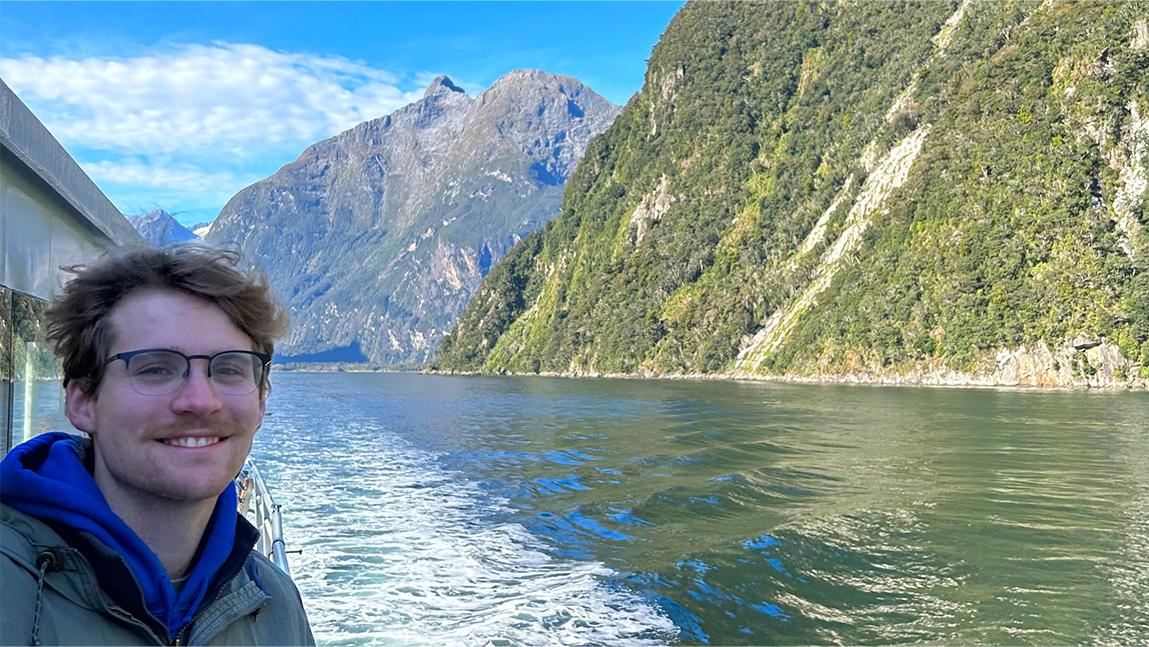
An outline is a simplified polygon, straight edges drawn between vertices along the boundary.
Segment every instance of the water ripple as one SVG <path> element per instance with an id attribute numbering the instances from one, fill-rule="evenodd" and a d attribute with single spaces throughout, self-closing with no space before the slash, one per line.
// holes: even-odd
<path id="1" fill-rule="evenodd" d="M 256 453 L 279 500 L 287 504 L 287 532 L 293 547 L 304 551 L 293 560 L 295 578 L 304 596 L 318 639 L 325 644 L 407 644 L 522 645 L 635 643 L 656 644 L 670 640 L 678 631 L 657 606 L 629 589 L 612 584 L 618 574 L 598 561 L 555 558 L 544 543 L 518 523 L 493 521 L 508 516 L 507 502 L 489 498 L 466 476 L 443 470 L 432 453 L 420 451 L 378 424 L 358 419 L 355 411 L 322 406 L 322 419 L 308 406 L 277 416 L 267 424 Z M 611 538 L 613 531 L 573 514 L 568 520 L 577 532 Z M 555 479 L 563 487 L 577 487 L 577 479 Z M 331 429 L 331 420 L 340 420 L 340 430 Z"/>
<path id="2" fill-rule="evenodd" d="M 1149 643 L 1149 399 L 1140 394 L 1094 394 L 713 383 L 373 375 L 286 375 L 277 377 L 275 400 L 255 451 L 276 494 L 285 505 L 298 580 L 321 642 L 349 644 L 880 644 L 914 642 L 976 644 Z"/>

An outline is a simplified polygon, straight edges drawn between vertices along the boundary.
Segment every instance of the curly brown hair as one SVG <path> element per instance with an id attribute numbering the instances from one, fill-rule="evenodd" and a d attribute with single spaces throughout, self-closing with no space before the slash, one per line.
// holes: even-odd
<path id="1" fill-rule="evenodd" d="M 255 351 L 271 356 L 274 352 L 274 341 L 286 332 L 289 322 L 286 312 L 272 294 L 265 275 L 261 271 L 240 269 L 241 254 L 237 251 L 217 249 L 193 242 L 169 247 L 129 246 L 113 249 L 94 263 L 61 268 L 76 276 L 67 282 L 46 313 L 48 338 L 63 363 L 65 388 L 72 380 L 82 380 L 81 388 L 90 395 L 95 393 L 101 381 L 107 356 L 116 338 L 109 315 L 122 299 L 137 291 L 147 289 L 175 290 L 209 301 L 220 308 L 238 328 L 250 337 Z M 267 384 L 265 376 L 261 392 Z"/>

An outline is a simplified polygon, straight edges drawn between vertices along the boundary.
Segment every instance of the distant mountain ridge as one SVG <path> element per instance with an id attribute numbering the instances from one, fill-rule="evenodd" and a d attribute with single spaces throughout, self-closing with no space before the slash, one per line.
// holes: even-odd
<path id="1" fill-rule="evenodd" d="M 149 242 L 158 246 L 163 246 L 200 240 L 200 236 L 180 224 L 171 214 L 160 208 L 156 208 L 140 215 L 126 216 L 128 220 L 137 231 Z"/>
<path id="2" fill-rule="evenodd" d="M 491 267 L 513 244 L 557 214 L 564 184 L 591 138 L 605 130 L 620 110 L 574 78 L 521 69 L 502 77 L 473 99 L 445 76 L 434 79 L 421 100 L 312 146 L 272 176 L 242 190 L 228 202 L 206 236 L 211 244 L 236 244 L 267 272 L 272 285 L 291 311 L 295 325 L 280 346 L 284 358 L 418 365 L 425 361 Z"/>
<path id="3" fill-rule="evenodd" d="M 643 88 L 603 137 L 594 141 L 568 186 L 562 214 L 516 246 L 487 278 L 434 361 L 444 370 L 581 375 L 709 375 L 887 383 L 1145 387 L 1149 382 L 1149 182 L 1149 13 L 1143 3 L 1038 1 L 981 3 L 962 1 L 914 3 L 843 2 L 689 3 L 675 17 L 651 57 Z"/>

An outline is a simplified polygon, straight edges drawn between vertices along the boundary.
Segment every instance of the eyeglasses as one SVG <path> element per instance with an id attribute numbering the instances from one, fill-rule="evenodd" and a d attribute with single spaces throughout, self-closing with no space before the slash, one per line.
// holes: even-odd
<path id="1" fill-rule="evenodd" d="M 192 359 L 202 359 L 208 362 L 207 375 L 219 393 L 229 395 L 246 395 L 255 391 L 262 383 L 271 361 L 269 356 L 258 352 L 235 350 L 222 351 L 213 355 L 186 355 L 178 351 L 167 349 L 143 349 L 119 353 L 112 356 L 105 362 L 105 366 L 120 359 L 124 361 L 130 383 L 136 392 L 142 395 L 169 395 L 179 390 L 190 373 L 190 364 Z"/>

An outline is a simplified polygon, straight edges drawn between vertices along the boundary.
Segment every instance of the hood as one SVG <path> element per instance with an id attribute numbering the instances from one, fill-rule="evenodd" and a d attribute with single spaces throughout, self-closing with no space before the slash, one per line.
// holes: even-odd
<path id="1" fill-rule="evenodd" d="M 12 449 L 0 464 L 0 499 L 7 505 L 31 516 L 88 534 L 121 556 L 138 583 L 148 611 L 174 635 L 191 620 L 203 600 L 213 577 L 227 559 L 235 540 L 236 496 L 233 482 L 219 497 L 184 587 L 178 596 L 160 560 L 138 535 L 111 510 L 84 462 L 92 449 L 89 439 L 62 432 L 54 432 L 35 437 Z"/>

